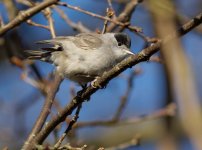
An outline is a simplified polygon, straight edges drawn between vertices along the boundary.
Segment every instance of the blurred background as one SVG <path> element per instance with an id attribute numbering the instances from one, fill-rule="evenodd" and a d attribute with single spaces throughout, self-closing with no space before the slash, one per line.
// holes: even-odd
<path id="1" fill-rule="evenodd" d="M 115 148 L 126 145 L 123 149 L 145 150 L 162 149 L 163 140 L 166 136 L 171 134 L 175 149 L 190 150 L 195 149 L 188 136 L 184 131 L 179 120 L 178 107 L 175 98 L 171 95 L 170 81 L 168 77 L 163 58 L 158 52 L 150 61 L 141 63 L 132 68 L 127 70 L 110 82 L 105 89 L 100 90 L 91 96 L 91 100 L 84 103 L 79 116 L 78 122 L 107 121 L 112 119 L 117 115 L 120 120 L 114 123 L 94 125 L 90 126 L 88 124 L 78 128 L 74 129 L 68 137 L 67 141 L 74 145 L 82 145 L 86 144 L 92 149 L 96 149 L 100 147 L 110 147 Z M 38 87 L 37 80 L 49 80 L 51 72 L 55 69 L 52 65 L 38 61 L 33 62 L 24 60 L 23 51 L 29 49 L 40 49 L 39 45 L 35 44 L 36 41 L 52 38 L 50 33 L 47 29 L 29 24 L 25 22 L 15 29 L 0 38 L 0 109 L 0 148 L 7 146 L 11 149 L 19 149 L 22 145 L 30 132 L 42 107 L 44 101 L 44 97 Z M 181 46 L 190 64 L 196 86 L 197 93 L 200 100 L 202 97 L 202 81 L 201 77 L 202 71 L 202 26 L 197 27 L 180 39 Z M 158 37 L 154 13 L 151 6 L 152 1 L 144 1 L 137 5 L 131 16 L 130 24 L 142 28 L 144 35 L 151 38 Z M 202 0 L 176 0 L 171 2 L 173 2 L 177 16 L 176 23 L 178 27 L 201 12 Z M 83 26 L 91 31 L 102 31 L 104 20 L 64 7 L 58 6 L 59 10 L 63 12 L 68 18 L 70 22 L 75 24 L 82 23 Z M 29 7 L 24 0 L 2 0 L 0 3 L 0 10 L 1 24 L 6 24 L 16 16 L 19 11 L 28 9 Z M 54 105 L 49 119 L 61 108 L 68 104 L 75 92 L 81 89 L 78 85 L 66 79 L 62 83 L 56 97 L 58 106 Z M 108 0 L 62 0 L 69 4 L 106 17 L 106 8 L 110 8 Z M 57 9 L 51 8 L 54 21 L 56 36 L 64 36 L 75 35 L 80 32 L 74 28 L 61 17 Z M 126 28 L 123 32 L 127 33 L 131 37 L 132 43 L 131 50 L 136 54 L 146 46 L 152 44 Z M 117 17 L 123 11 L 130 0 L 112 0 L 112 6 Z M 64 123 L 55 132 L 50 134 L 46 142 L 53 146 L 55 138 L 63 133 L 68 124 Z M 47 20 L 41 12 L 31 18 L 32 23 L 48 25 Z M 157 3 L 169 12 L 169 5 L 162 0 Z M 121 101 L 124 106 L 119 110 Z M 167 30 L 167 28 L 162 26 L 163 30 Z M 130 123 L 126 122 L 130 119 L 132 119 Z"/>

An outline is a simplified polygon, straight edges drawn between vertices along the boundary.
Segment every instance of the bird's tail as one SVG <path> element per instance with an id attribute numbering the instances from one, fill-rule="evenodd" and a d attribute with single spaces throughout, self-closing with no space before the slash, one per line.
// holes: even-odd
<path id="1" fill-rule="evenodd" d="M 51 53 L 53 52 L 49 51 L 41 51 L 37 50 L 39 51 L 35 50 L 25 50 L 27 51 L 23 51 L 25 52 L 25 56 L 29 59 L 42 60 L 40 61 L 50 62 L 51 61 L 50 56 L 51 58 Z"/>
<path id="2" fill-rule="evenodd" d="M 51 54 L 58 51 L 62 51 L 63 49 L 62 50 L 62 45 L 60 41 L 58 40 L 56 40 L 61 38 L 57 37 L 57 39 L 45 40 L 43 41 L 38 41 L 37 44 L 42 44 L 55 45 L 51 47 L 40 48 L 42 49 L 40 50 L 28 50 L 24 51 L 25 53 L 25 57 L 29 59 L 35 59 L 43 61 L 52 63 L 51 56 L 53 55 Z"/>

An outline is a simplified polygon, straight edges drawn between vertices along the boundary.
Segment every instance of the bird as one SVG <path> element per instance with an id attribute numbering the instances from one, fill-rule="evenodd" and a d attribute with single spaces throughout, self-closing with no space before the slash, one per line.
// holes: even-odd
<path id="1" fill-rule="evenodd" d="M 109 70 L 118 63 L 130 56 L 135 54 L 130 51 L 131 44 L 131 40 L 129 36 L 125 33 L 107 33 L 103 34 L 93 33 L 81 33 L 74 36 L 59 36 L 55 38 L 49 40 L 45 40 L 37 42 L 39 44 L 51 45 L 40 50 L 27 50 L 25 51 L 27 59 L 33 59 L 42 61 L 50 63 L 55 65 L 57 71 L 61 76 L 77 83 L 83 87 L 86 87 L 89 82 L 93 83 L 96 79 L 102 76 L 105 72 Z"/>

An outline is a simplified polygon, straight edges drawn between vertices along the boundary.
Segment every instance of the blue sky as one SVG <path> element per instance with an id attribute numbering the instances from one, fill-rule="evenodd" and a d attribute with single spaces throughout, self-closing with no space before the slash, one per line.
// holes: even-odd
<path id="1" fill-rule="evenodd" d="M 0 63 L 0 109 L 0 133 L 4 131 L 8 134 L 15 135 L 16 111 L 18 104 L 28 101 L 34 97 L 37 101 L 25 112 L 24 116 L 25 126 L 29 132 L 35 120 L 39 113 L 43 103 L 44 98 L 37 89 L 21 80 L 21 75 L 22 71 L 18 68 L 12 65 L 6 60 L 1 60 Z M 135 77 L 133 90 L 126 108 L 122 116 L 123 118 L 127 118 L 151 113 L 165 105 L 164 104 L 166 99 L 166 81 L 165 81 L 163 65 L 152 62 L 145 62 L 136 66 L 141 69 L 142 73 Z M 95 94 L 92 97 L 90 102 L 85 102 L 79 118 L 80 121 L 86 121 L 104 119 L 110 119 L 118 106 L 120 97 L 124 94 L 126 86 L 126 80 L 118 76 L 109 83 L 106 89 L 100 90 Z M 202 40 L 201 36 L 193 31 L 182 37 L 182 45 L 192 65 L 193 72 L 196 78 L 197 88 L 200 94 L 202 98 L 202 82 L 201 78 L 202 58 L 201 60 L 202 52 L 201 46 Z M 51 38 L 49 32 L 43 29 L 22 24 L 18 30 L 21 35 L 22 40 L 25 44 L 25 49 L 35 49 L 39 47 L 33 43 L 39 40 Z M 143 28 L 145 34 L 152 37 L 153 36 L 153 32 L 151 19 L 143 5 L 139 6 L 132 18 L 132 24 Z M 69 18 L 76 22 L 80 21 L 89 28 L 93 30 L 97 28 L 102 29 L 104 21 L 64 8 L 62 9 L 68 14 Z M 104 14 L 107 3 L 100 0 L 90 0 L 86 1 L 80 0 L 69 1 L 68 3 L 99 14 Z M 180 12 L 189 16 L 193 16 L 197 14 L 200 9 L 192 9 L 188 6 L 196 7 L 199 1 L 195 0 L 178 0 L 178 7 Z M 81 88 L 68 80 L 65 80 L 62 84 L 59 92 L 58 92 L 57 97 L 60 101 L 61 106 L 67 104 L 70 98 L 69 91 L 70 86 L 74 85 L 77 91 Z M 77 32 L 74 32 L 58 15 L 54 14 L 56 34 L 65 36 L 77 34 Z M 132 50 L 136 53 L 142 49 L 144 43 L 138 36 L 133 34 L 126 30 L 126 32 L 132 37 Z M 43 76 L 48 75 L 54 68 L 52 65 L 42 62 L 37 61 L 36 64 Z M 79 133 L 81 137 L 86 135 L 87 133 L 95 136 L 99 131 L 108 132 L 109 129 L 97 128 L 97 130 L 86 129 Z M 31 18 L 36 22 L 43 24 L 48 24 L 41 13 Z M 11 139 L 5 139 L 0 135 L 0 141 L 4 144 Z M 0 11 L 2 15 L 5 10 L 0 3 Z M 131 70 L 129 69 L 122 74 L 127 76 Z M 114 5 L 115 8 L 119 9 L 119 5 Z M 95 9 L 94 5 L 100 5 Z M 6 20 L 6 14 L 2 17 Z"/>

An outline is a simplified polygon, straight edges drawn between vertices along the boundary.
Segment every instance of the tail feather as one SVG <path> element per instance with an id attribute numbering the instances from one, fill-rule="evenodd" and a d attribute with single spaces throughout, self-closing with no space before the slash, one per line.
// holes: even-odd
<path id="1" fill-rule="evenodd" d="M 56 40 L 52 39 L 50 40 L 37 41 L 36 44 L 44 44 L 57 45 L 61 46 L 62 44 L 62 43 Z"/>
<path id="2" fill-rule="evenodd" d="M 62 45 L 62 44 L 59 39 L 61 39 L 61 37 L 60 37 L 58 38 L 57 38 L 49 40 L 45 40 L 36 42 L 38 44 L 45 44 L 54 45 L 53 47 L 49 47 L 41 48 L 43 50 L 39 51 L 41 50 L 27 50 L 23 52 L 25 52 L 25 56 L 29 59 L 36 59 L 47 62 L 52 62 L 51 58 L 51 54 L 54 52 L 58 51 L 62 51 L 63 50 Z"/>
<path id="3" fill-rule="evenodd" d="M 31 50 L 27 50 L 25 51 L 24 51 L 27 58 L 30 59 L 37 59 L 43 61 L 50 62 L 51 60 L 50 61 L 51 52 L 49 51 L 41 51 Z"/>

